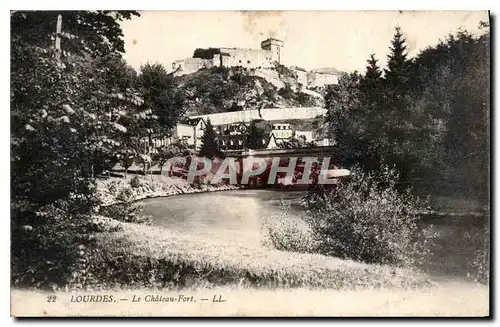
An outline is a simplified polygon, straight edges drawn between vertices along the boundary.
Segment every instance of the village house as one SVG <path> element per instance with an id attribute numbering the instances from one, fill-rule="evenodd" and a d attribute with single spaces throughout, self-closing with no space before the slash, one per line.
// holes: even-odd
<path id="1" fill-rule="evenodd" d="M 187 119 L 181 122 L 176 124 L 173 131 L 173 135 L 169 143 L 173 143 L 177 141 L 184 142 L 191 148 L 197 150 L 201 149 L 202 140 L 206 123 L 203 118 L 193 118 Z"/>
<path id="2" fill-rule="evenodd" d="M 249 127 L 246 123 L 242 122 L 241 123 L 231 124 L 227 124 L 215 126 L 216 131 L 217 135 L 217 140 L 220 150 L 240 150 L 244 148 L 246 144 L 246 140 L 248 135 Z"/>

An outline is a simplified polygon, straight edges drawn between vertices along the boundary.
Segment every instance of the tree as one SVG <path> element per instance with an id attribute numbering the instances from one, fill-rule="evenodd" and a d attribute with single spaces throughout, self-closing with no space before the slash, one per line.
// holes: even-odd
<path id="1" fill-rule="evenodd" d="M 410 61 L 407 59 L 406 46 L 405 44 L 406 40 L 401 32 L 400 26 L 395 28 L 395 33 L 391 42 L 390 53 L 388 57 L 387 69 L 385 69 L 385 78 L 390 86 L 394 88 L 403 89 L 403 90 L 408 87 L 409 75 Z"/>
<path id="2" fill-rule="evenodd" d="M 375 54 L 372 53 L 370 56 L 370 59 L 367 60 L 368 66 L 366 67 L 366 71 L 364 80 L 367 81 L 372 81 L 375 83 L 379 81 L 382 75 L 380 68 L 377 63 L 379 61 L 375 58 Z"/>
<path id="3" fill-rule="evenodd" d="M 172 76 L 168 74 L 164 67 L 160 64 L 147 64 L 141 67 L 141 72 L 138 78 L 138 86 L 144 98 L 144 108 L 150 109 L 154 115 L 159 118 L 150 127 L 156 132 L 169 134 L 179 119 L 185 112 L 182 93 L 178 91 L 174 84 Z"/>
<path id="4" fill-rule="evenodd" d="M 197 48 L 194 52 L 192 57 L 194 58 L 209 59 L 213 59 L 214 55 L 216 54 L 220 54 L 220 48 L 211 48 L 205 49 L 201 48 Z"/>
<path id="5" fill-rule="evenodd" d="M 489 85 L 489 32 L 476 37 L 462 30 L 448 37 L 435 46 L 425 49 L 413 60 L 408 60 L 401 31 L 398 27 L 393 39 L 385 76 L 381 76 L 375 57 L 370 55 L 365 76 L 344 75 L 340 77 L 339 84 L 328 88 L 325 99 L 329 129 L 338 142 L 339 153 L 346 166 L 359 162 L 365 170 L 378 170 L 384 162 L 398 169 L 403 179 L 410 180 L 415 178 L 432 180 L 436 186 L 430 186 L 435 191 L 444 190 L 485 195 L 488 189 Z M 449 184 L 443 186 L 441 180 Z"/>
<path id="6" fill-rule="evenodd" d="M 382 158 L 390 165 L 395 165 L 399 168 L 403 178 L 408 178 L 413 167 L 412 160 L 412 142 L 418 134 L 420 117 L 413 104 L 410 81 L 411 67 L 412 62 L 407 59 L 405 40 L 400 28 L 396 27 L 394 36 L 391 42 L 390 53 L 388 57 L 387 69 L 385 69 L 384 102 L 381 107 L 383 118 L 383 122 L 379 128 L 383 131 L 384 136 L 379 145 L 379 151 Z"/>
<path id="7" fill-rule="evenodd" d="M 200 156 L 209 158 L 211 159 L 215 157 L 215 156 L 220 158 L 224 156 L 218 148 L 217 140 L 217 136 L 211 123 L 210 119 L 208 118 L 205 126 L 204 135 L 203 135 L 201 148 L 199 154 Z"/>
<path id="8" fill-rule="evenodd" d="M 104 69 L 104 58 L 94 58 L 90 55 L 106 49 L 106 56 L 119 49 L 120 29 L 104 32 L 109 40 L 97 47 L 98 37 L 89 30 L 74 37 L 75 42 L 82 44 L 81 52 L 58 56 L 50 44 L 50 31 L 55 30 L 55 23 L 45 21 L 53 14 L 47 12 L 12 13 L 11 68 L 11 181 L 12 282 L 17 285 L 47 286 L 53 283 L 61 285 L 74 279 L 72 272 L 76 270 L 81 271 L 81 247 L 89 246 L 92 242 L 84 237 L 91 227 L 90 218 L 97 206 L 94 187 L 95 179 L 96 158 L 101 154 L 109 155 L 121 145 L 122 136 L 130 131 L 123 125 L 125 119 L 132 116 L 135 107 L 141 106 L 141 98 L 133 89 L 125 90 L 113 88 L 108 70 Z M 93 21 L 95 28 L 102 25 L 103 31 L 109 26 L 120 26 L 115 22 L 110 22 L 107 16 L 98 15 Z M 75 14 L 67 11 L 66 16 Z M 84 34 L 86 39 L 78 37 Z"/>
<path id="9" fill-rule="evenodd" d="M 308 146 L 304 136 L 302 135 L 298 137 L 293 137 L 290 139 L 283 141 L 280 145 L 281 148 L 291 149 L 302 148 Z"/>
<path id="10" fill-rule="evenodd" d="M 375 104 L 379 104 L 382 91 L 383 91 L 382 86 L 383 79 L 382 78 L 382 72 L 378 65 L 378 61 L 375 57 L 375 54 L 371 54 L 369 59 L 367 61 L 366 71 L 364 77 L 360 80 L 362 91 L 367 93 L 369 96 L 369 101 Z"/>
<path id="11" fill-rule="evenodd" d="M 246 145 L 247 148 L 252 149 L 258 149 L 262 148 L 263 144 L 262 142 L 267 136 L 264 130 L 258 127 L 256 123 L 252 121 L 249 128 L 249 132 L 247 136 Z"/>
<path id="12" fill-rule="evenodd" d="M 115 93 L 102 87 L 102 74 L 93 72 L 95 61 L 76 57 L 67 57 L 60 62 L 54 59 L 52 51 L 30 47 L 19 47 L 15 42 L 12 63 L 12 135 L 13 139 L 21 148 L 14 147 L 14 150 L 21 158 L 26 155 L 32 158 L 30 162 L 22 161 L 13 163 L 24 169 L 30 169 L 37 165 L 36 161 L 48 157 L 52 154 L 73 160 L 81 175 L 88 177 L 95 175 L 95 158 L 103 154 L 110 154 L 117 148 L 121 135 L 128 131 L 122 124 L 124 117 L 130 114 L 123 109 L 139 105 L 141 99 L 132 91 L 125 93 Z M 50 160 L 44 164 L 40 163 L 36 169 L 46 168 L 53 169 L 59 178 L 64 178 L 61 170 L 68 165 L 50 167 Z M 40 200 L 45 202 L 56 200 L 46 194 Z M 45 191 L 50 190 L 53 183 L 48 182 L 45 186 L 40 182 Z M 40 191 L 31 195 L 34 200 L 45 193 Z M 25 146 L 32 149 L 32 154 L 21 151 Z M 61 148 L 63 141 L 75 143 Z M 71 192 L 71 183 L 67 183 L 67 192 Z M 70 155 L 64 151 L 79 151 Z M 40 180 L 45 180 L 46 176 L 39 176 Z M 33 158 L 36 150 L 39 157 Z M 61 193 L 61 189 L 56 193 Z"/>
<path id="13" fill-rule="evenodd" d="M 357 72 L 347 74 L 341 74 L 338 85 L 331 85 L 327 86 L 325 97 L 325 103 L 327 111 L 326 118 L 328 129 L 328 136 L 337 140 L 339 154 L 342 159 L 344 164 L 348 166 L 357 162 L 366 152 L 362 143 L 362 134 L 365 127 L 364 122 L 360 117 L 362 113 L 359 109 L 361 106 L 361 98 L 360 83 L 362 76 Z"/>
<path id="14" fill-rule="evenodd" d="M 432 142 L 427 142 L 426 152 L 422 151 L 421 158 L 425 159 L 427 170 L 425 175 L 434 180 L 443 180 L 446 184 L 440 183 L 440 189 L 458 191 L 471 196 L 488 194 L 489 158 L 489 148 L 490 74 L 490 36 L 488 31 L 479 36 L 472 35 L 466 31 L 460 30 L 454 35 L 450 35 L 436 46 L 427 48 L 416 58 L 414 70 L 420 73 L 417 86 L 418 93 L 416 96 L 420 109 L 434 121 L 439 122 L 440 132 L 438 138 L 434 137 Z"/>
<path id="15" fill-rule="evenodd" d="M 151 169 L 152 162 L 152 158 L 151 154 L 142 152 L 137 152 L 136 160 L 143 165 L 143 174 L 145 177 L 147 173 L 147 169 L 148 165 L 149 165 Z"/>
<path id="16" fill-rule="evenodd" d="M 124 150 L 117 154 L 118 161 L 119 161 L 124 168 L 125 170 L 125 180 L 128 176 L 128 170 L 134 163 L 136 156 L 137 158 L 137 154 L 133 149 L 127 148 L 125 148 Z"/>
<path id="17" fill-rule="evenodd" d="M 104 84 L 110 89 L 116 92 L 124 92 L 128 89 L 132 89 L 140 91 L 137 87 L 137 78 L 138 80 L 137 72 L 122 58 L 120 54 L 113 53 L 94 59 L 96 65 L 95 70 L 103 70 L 105 74 L 103 80 Z"/>
<path id="18" fill-rule="evenodd" d="M 291 85 L 286 84 L 286 85 L 278 90 L 278 95 L 286 99 L 292 99 L 294 95 L 294 93 L 290 86 Z"/>
<path id="19" fill-rule="evenodd" d="M 178 156 L 182 156 L 183 152 L 187 148 L 183 143 L 179 142 L 168 145 L 169 146 L 165 147 L 159 148 L 154 154 L 153 152 L 152 158 L 153 162 L 159 165 L 160 169 L 160 175 L 162 174 L 163 168 L 163 167 L 168 160 L 169 159 Z"/>
<path id="20" fill-rule="evenodd" d="M 124 53 L 124 47 L 123 34 L 120 25 L 120 21 L 131 19 L 134 16 L 141 16 L 137 11 L 99 11 L 16 11 L 11 14 L 11 34 L 13 38 L 21 38 L 27 45 L 45 48 L 51 47 L 53 42 L 51 39 L 55 34 L 58 15 L 62 16 L 62 36 L 61 48 L 66 52 L 81 55 L 90 55 L 94 57 L 98 57 L 112 53 Z"/>
<path id="21" fill-rule="evenodd" d="M 98 108 L 107 107 L 117 99 L 108 93 L 94 93 L 93 88 L 98 88 L 91 74 L 90 63 L 79 58 L 68 58 L 59 63 L 52 51 L 13 42 L 11 86 L 11 186 L 11 209 L 12 237 L 17 241 L 12 245 L 13 265 L 13 275 L 16 283 L 46 283 L 46 279 L 51 280 L 71 278 L 67 269 L 71 269 L 73 242 L 79 242 L 77 236 L 84 232 L 95 204 L 93 193 L 93 160 L 95 152 L 114 147 L 115 141 L 114 136 L 123 131 L 118 118 L 112 120 Z M 33 270 L 39 264 L 47 261 L 53 263 Z M 27 271 L 37 271 L 34 275 Z M 53 257 L 56 252 L 60 257 Z M 65 259 L 63 264 L 57 263 Z"/>

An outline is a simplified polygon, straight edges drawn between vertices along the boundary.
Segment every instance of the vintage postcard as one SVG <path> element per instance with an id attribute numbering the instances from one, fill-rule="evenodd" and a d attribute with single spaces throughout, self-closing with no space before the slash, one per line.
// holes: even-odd
<path id="1" fill-rule="evenodd" d="M 11 316 L 20 317 L 125 316 L 227 317 L 402 316 L 488 317 L 490 313 L 490 12 L 486 11 L 81 11 L 10 11 L 11 24 Z"/>

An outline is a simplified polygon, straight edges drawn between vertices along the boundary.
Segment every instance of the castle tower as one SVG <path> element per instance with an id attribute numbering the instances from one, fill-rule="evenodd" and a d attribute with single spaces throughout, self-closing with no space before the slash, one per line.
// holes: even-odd
<path id="1" fill-rule="evenodd" d="M 261 42 L 261 49 L 271 51 L 271 60 L 276 62 L 281 63 L 281 50 L 284 45 L 284 42 L 280 40 L 273 38 L 269 38 Z"/>

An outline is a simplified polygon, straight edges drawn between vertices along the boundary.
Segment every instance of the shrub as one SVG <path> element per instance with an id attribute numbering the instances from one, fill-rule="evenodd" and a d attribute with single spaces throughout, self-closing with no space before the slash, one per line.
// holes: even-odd
<path id="1" fill-rule="evenodd" d="M 395 170 L 384 167 L 380 173 L 364 173 L 358 168 L 353 169 L 351 179 L 338 185 L 332 191 L 324 191 L 312 192 L 304 199 L 307 210 L 306 221 L 310 224 L 315 238 L 318 243 L 318 251 L 323 254 L 370 263 L 393 264 L 402 266 L 415 265 L 416 258 L 424 255 L 425 244 L 418 240 L 419 231 L 416 213 L 419 201 L 408 192 L 400 193 L 395 189 L 398 176 Z"/>
<path id="2" fill-rule="evenodd" d="M 143 209 L 143 206 L 139 204 L 134 202 L 134 192 L 130 187 L 126 187 L 120 190 L 116 198 L 118 203 L 108 206 L 101 208 L 101 214 L 107 217 L 120 221 L 138 223 L 150 224 L 152 218 L 149 216 L 140 215 Z"/>
<path id="3" fill-rule="evenodd" d="M 11 250 L 11 280 L 13 285 L 23 287 L 35 287 L 45 289 L 56 289 L 68 285 L 72 287 L 81 287 L 82 281 L 85 277 L 89 254 L 86 248 L 93 247 L 93 241 L 88 235 L 91 227 L 89 216 L 74 212 L 72 207 L 76 206 L 78 201 L 60 200 L 42 207 L 36 212 L 36 216 L 30 223 L 20 224 L 13 220 L 11 222 L 12 243 Z"/>
<path id="4" fill-rule="evenodd" d="M 127 203 L 131 203 L 134 199 L 134 191 L 129 187 L 124 187 L 120 190 L 119 190 L 117 195 L 116 196 L 116 200 L 119 202 Z"/>
<path id="5" fill-rule="evenodd" d="M 138 175 L 134 176 L 130 181 L 130 186 L 133 188 L 137 188 L 142 185 L 141 181 Z"/>
<path id="6" fill-rule="evenodd" d="M 278 94 L 282 97 L 286 99 L 292 99 L 293 97 L 293 91 L 289 85 L 284 86 L 286 87 L 281 88 L 278 90 Z"/>
<path id="7" fill-rule="evenodd" d="M 118 192 L 120 184 L 118 181 L 113 180 L 108 183 L 108 190 L 110 194 L 116 194 Z"/>
<path id="8" fill-rule="evenodd" d="M 297 252 L 312 252 L 316 248 L 311 229 L 307 224 L 298 217 L 290 214 L 291 213 L 289 205 L 282 202 L 281 204 L 282 214 L 277 216 L 265 217 L 262 223 L 265 237 L 264 240 L 265 245 L 269 244 L 274 248 L 278 250 Z"/>
<path id="9" fill-rule="evenodd" d="M 301 92 L 299 92 L 296 97 L 297 102 L 301 105 L 304 106 L 313 105 L 314 103 L 314 102 L 311 96 L 305 93 Z"/>

